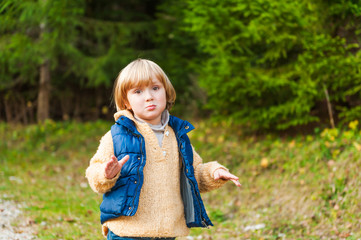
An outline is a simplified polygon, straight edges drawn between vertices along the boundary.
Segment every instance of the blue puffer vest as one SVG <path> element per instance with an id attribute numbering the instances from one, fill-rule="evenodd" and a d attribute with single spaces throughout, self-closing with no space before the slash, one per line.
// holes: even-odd
<path id="1" fill-rule="evenodd" d="M 108 192 L 103 195 L 103 201 L 100 206 L 101 216 L 100 216 L 102 225 L 105 221 L 122 216 L 133 216 L 137 210 L 139 201 L 139 197 L 143 182 L 143 169 L 146 163 L 146 152 L 144 138 L 137 130 L 133 121 L 122 115 L 111 128 L 114 148 L 114 153 L 118 160 L 122 159 L 125 156 L 129 154 L 130 158 L 121 170 L 121 174 L 113 188 Z M 207 214 L 201 198 L 197 182 L 194 175 L 193 160 L 193 151 L 187 133 L 195 128 L 190 123 L 170 115 L 169 123 L 176 135 L 180 157 L 182 161 L 181 182 L 181 189 L 187 227 L 204 227 L 213 226 Z"/>

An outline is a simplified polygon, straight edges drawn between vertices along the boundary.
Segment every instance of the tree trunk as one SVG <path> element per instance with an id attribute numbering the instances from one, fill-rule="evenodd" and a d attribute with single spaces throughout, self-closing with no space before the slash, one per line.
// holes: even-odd
<path id="1" fill-rule="evenodd" d="M 49 118 L 49 114 L 50 88 L 50 66 L 48 57 L 42 56 L 43 58 L 43 62 L 40 67 L 40 76 L 39 89 L 37 103 L 37 121 L 39 122 L 43 122 L 47 119 Z M 40 39 L 42 39 L 45 32 L 47 32 L 47 26 L 45 18 L 41 23 L 40 26 L 41 31 L 40 35 Z M 42 9 L 46 7 L 47 0 L 41 0 L 39 5 L 42 5 Z"/>
<path id="2" fill-rule="evenodd" d="M 13 117 L 12 119 L 11 105 L 10 102 L 7 97 L 4 97 L 4 101 L 5 111 L 6 120 L 8 123 L 12 122 Z"/>
<path id="3" fill-rule="evenodd" d="M 21 113 L 23 121 L 23 122 L 26 126 L 28 123 L 27 110 L 27 106 L 24 98 L 22 98 L 24 97 L 20 95 L 20 103 Z"/>
<path id="4" fill-rule="evenodd" d="M 50 90 L 50 85 L 51 87 L 50 80 L 50 70 L 49 61 L 45 60 L 43 64 L 40 67 L 40 80 L 38 97 L 37 104 L 37 118 L 38 122 L 42 122 L 49 118 L 49 114 Z"/>
<path id="5" fill-rule="evenodd" d="M 332 106 L 330 101 L 329 94 L 327 88 L 325 84 L 323 84 L 324 92 L 326 97 L 327 107 L 329 115 L 331 127 L 334 128 L 335 128 L 334 120 L 333 117 Z"/>

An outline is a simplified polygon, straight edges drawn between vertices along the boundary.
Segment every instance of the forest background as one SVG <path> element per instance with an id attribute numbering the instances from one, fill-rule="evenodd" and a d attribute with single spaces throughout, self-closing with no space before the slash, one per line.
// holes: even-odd
<path id="1" fill-rule="evenodd" d="M 167 72 L 178 93 L 174 114 L 179 116 L 202 117 L 214 116 L 224 118 L 253 130 L 262 129 L 283 129 L 303 125 L 310 126 L 344 124 L 361 117 L 360 39 L 360 23 L 361 7 L 359 1 L 314 1 L 308 0 L 286 1 L 261 0 L 251 1 L 240 0 L 210 1 L 191 0 L 183 1 L 96 1 L 86 0 L 69 1 L 26 1 L 2 0 L 0 4 L 0 120 L 11 122 L 32 123 L 50 118 L 57 120 L 76 119 L 80 120 L 111 119 L 115 109 L 111 102 L 113 82 L 121 69 L 135 58 L 147 58 L 156 62 Z"/>
<path id="2" fill-rule="evenodd" d="M 361 115 L 361 78 L 360 74 L 361 4 L 359 0 L 224 0 L 220 1 L 183 0 L 117 0 L 0 0 L 0 213 L 7 213 L 2 203 L 14 206 L 22 206 L 24 213 L 13 222 L 10 229 L 15 234 L 33 235 L 40 239 L 101 239 L 98 208 L 102 198 L 91 191 L 84 176 L 84 172 L 103 135 L 113 123 L 112 87 L 119 71 L 135 58 L 150 58 L 163 68 L 171 80 L 177 92 L 177 101 L 171 113 L 191 122 L 197 129 L 190 133 L 191 142 L 205 161 L 219 161 L 240 178 L 243 188 L 239 191 L 229 182 L 222 189 L 201 195 L 215 227 L 210 229 L 192 229 L 189 239 L 361 239 L 361 227 L 361 133 L 359 123 Z M 8 229 L 1 227 L 0 238 L 11 239 L 2 235 Z"/>

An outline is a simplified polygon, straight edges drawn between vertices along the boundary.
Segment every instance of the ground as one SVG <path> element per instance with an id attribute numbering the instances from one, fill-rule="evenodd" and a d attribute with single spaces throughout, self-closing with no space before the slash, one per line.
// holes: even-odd
<path id="1" fill-rule="evenodd" d="M 36 231 L 32 228 L 33 220 L 23 217 L 22 212 L 23 204 L 17 203 L 10 201 L 5 201 L 0 198 L 0 240 L 33 240 L 38 239 L 33 235 Z"/>

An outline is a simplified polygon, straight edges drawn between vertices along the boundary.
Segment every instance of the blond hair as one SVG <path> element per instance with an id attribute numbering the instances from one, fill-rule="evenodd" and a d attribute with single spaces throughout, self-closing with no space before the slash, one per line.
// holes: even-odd
<path id="1" fill-rule="evenodd" d="M 164 72 L 157 64 L 152 61 L 145 59 L 136 59 L 121 70 L 115 82 L 113 91 L 115 106 L 116 104 L 117 111 L 127 109 L 128 100 L 127 95 L 128 90 L 137 87 L 147 86 L 153 82 L 151 81 L 155 78 L 159 80 L 163 85 L 165 89 L 167 102 L 166 109 L 170 110 L 174 104 L 176 97 L 176 93 L 170 81 L 167 76 Z"/>

